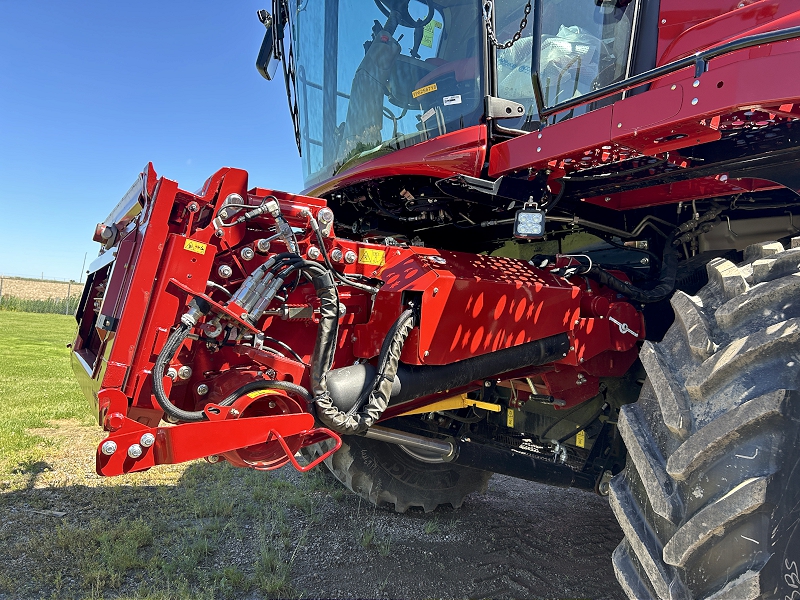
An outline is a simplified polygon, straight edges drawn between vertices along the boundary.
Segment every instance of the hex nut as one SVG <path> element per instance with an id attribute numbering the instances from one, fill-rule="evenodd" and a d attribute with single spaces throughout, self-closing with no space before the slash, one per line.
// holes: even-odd
<path id="1" fill-rule="evenodd" d="M 307 251 L 307 255 L 310 260 L 316 260 L 321 256 L 321 252 L 320 249 L 315 246 L 310 246 Z"/>
<path id="2" fill-rule="evenodd" d="M 243 260 L 248 261 L 254 258 L 255 254 L 254 250 L 248 246 L 241 249 L 240 255 Z"/>
<path id="3" fill-rule="evenodd" d="M 224 278 L 228 278 L 232 276 L 233 272 L 232 268 L 226 264 L 222 264 L 218 269 L 218 273 L 220 277 Z"/>
<path id="4" fill-rule="evenodd" d="M 265 254 L 269 252 L 270 248 L 270 243 L 268 239 L 262 238 L 257 241 L 256 245 L 256 249 L 261 253 Z"/>

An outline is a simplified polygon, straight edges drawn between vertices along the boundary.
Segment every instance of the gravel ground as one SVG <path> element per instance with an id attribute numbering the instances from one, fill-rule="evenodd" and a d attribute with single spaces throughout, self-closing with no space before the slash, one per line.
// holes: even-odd
<path id="1" fill-rule="evenodd" d="M 375 508 L 342 490 L 329 474 L 301 475 L 288 467 L 267 474 L 198 462 L 172 467 L 159 467 L 142 474 L 104 480 L 93 473 L 94 446 L 102 436 L 98 428 L 82 427 L 75 423 L 63 423 L 45 432 L 49 459 L 43 464 L 30 466 L 0 482 L 0 599 L 104 597 L 183 598 L 210 597 L 254 599 L 268 597 L 340 598 L 621 598 L 609 557 L 622 536 L 605 499 L 587 492 L 560 489 L 494 475 L 485 494 L 469 496 L 460 509 L 440 508 L 431 513 L 411 510 L 402 515 Z M 115 531 L 124 535 L 132 523 L 144 533 L 130 563 L 97 562 L 107 543 L 118 544 Z M 270 588 L 259 577 L 258 557 L 273 546 L 285 565 L 286 585 Z M 103 568 L 115 569 L 119 577 L 103 577 Z M 197 552 L 198 539 L 207 541 L 205 552 Z M 164 583 L 165 574 L 181 584 Z"/>
<path id="2" fill-rule="evenodd" d="M 604 498 L 582 491 L 560 489 L 496 475 L 490 481 L 487 494 L 470 496 L 460 509 L 440 508 L 430 514 L 410 510 L 402 515 L 368 507 L 351 496 L 336 505 L 326 507 L 323 518 L 330 524 L 313 529 L 299 559 L 312 566 L 304 578 L 303 587 L 311 596 L 345 598 L 624 598 L 616 583 L 609 557 L 623 536 Z M 352 540 L 365 525 L 374 523 L 377 551 L 354 550 Z M 387 556 L 381 556 L 381 540 L 391 541 Z"/>

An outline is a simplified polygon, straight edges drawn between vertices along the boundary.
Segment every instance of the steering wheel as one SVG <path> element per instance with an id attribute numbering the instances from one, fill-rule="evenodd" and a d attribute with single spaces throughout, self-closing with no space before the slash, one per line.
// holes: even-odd
<path id="1" fill-rule="evenodd" d="M 416 20 L 409 14 L 408 10 L 409 0 L 374 0 L 377 7 L 390 21 L 394 20 L 395 23 L 416 30 L 422 28 L 430 22 L 434 15 L 434 8 L 424 0 L 419 0 L 428 6 L 428 13 L 425 18 Z M 398 9 L 398 5 L 402 7 Z"/>

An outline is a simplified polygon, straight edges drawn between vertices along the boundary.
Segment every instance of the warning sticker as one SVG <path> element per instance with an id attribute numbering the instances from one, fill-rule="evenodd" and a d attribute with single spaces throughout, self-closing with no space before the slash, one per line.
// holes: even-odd
<path id="1" fill-rule="evenodd" d="M 447 96 L 443 97 L 443 104 L 446 106 L 454 105 L 462 103 L 462 99 L 461 95 L 453 95 L 451 96 Z"/>
<path id="2" fill-rule="evenodd" d="M 428 85 L 413 91 L 412 92 L 412 97 L 417 98 L 421 96 L 437 90 L 437 83 L 432 84 Z"/>
<path id="3" fill-rule="evenodd" d="M 442 23 L 432 18 L 425 26 L 423 30 L 423 35 L 421 45 L 429 48 L 433 48 L 434 29 L 439 28 L 437 29 L 442 29 Z"/>
<path id="4" fill-rule="evenodd" d="M 576 434 L 576 446 L 580 448 L 584 448 L 585 446 L 585 431 L 581 431 Z"/>
<path id="5" fill-rule="evenodd" d="M 197 254 L 204 255 L 206 251 L 207 244 L 198 241 L 187 239 L 184 244 L 184 249 Z"/>
<path id="6" fill-rule="evenodd" d="M 385 262 L 385 251 L 381 250 L 373 249 L 359 248 L 358 255 L 358 263 L 360 264 L 376 266 L 382 266 Z"/>
<path id="7" fill-rule="evenodd" d="M 507 427 L 512 428 L 514 427 L 514 410 L 509 408 L 508 410 L 507 408 Z"/>

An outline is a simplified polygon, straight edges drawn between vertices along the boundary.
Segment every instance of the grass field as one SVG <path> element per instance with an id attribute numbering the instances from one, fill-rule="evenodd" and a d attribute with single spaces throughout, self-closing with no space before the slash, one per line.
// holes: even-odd
<path id="1" fill-rule="evenodd" d="M 102 436 L 70 371 L 67 344 L 73 338 L 75 322 L 70 316 L 0 312 L 0 598 L 177 598 L 284 597 L 302 594 L 292 586 L 290 572 L 295 556 L 316 518 L 315 507 L 321 502 L 336 502 L 343 493 L 318 471 L 303 477 L 291 470 L 265 473 L 200 462 L 156 468 L 144 473 L 106 479 L 94 474 L 94 451 Z"/>

